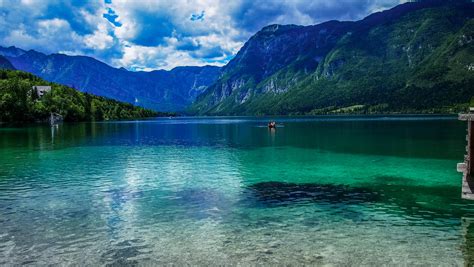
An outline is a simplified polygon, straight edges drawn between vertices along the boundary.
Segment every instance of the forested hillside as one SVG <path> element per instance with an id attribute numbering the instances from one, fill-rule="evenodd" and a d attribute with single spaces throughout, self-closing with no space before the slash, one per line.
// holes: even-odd
<path id="1" fill-rule="evenodd" d="M 228 65 L 224 67 L 222 77 L 197 99 L 189 111 L 195 114 L 226 115 L 299 114 L 360 113 L 430 113 L 434 112 L 449 113 L 466 108 L 474 92 L 474 4 L 469 1 L 421 1 L 414 3 L 406 3 L 389 10 L 373 14 L 360 21 L 352 22 L 332 21 L 313 26 L 273 25 L 264 28 L 251 38 Z"/>
<path id="2" fill-rule="evenodd" d="M 51 113 L 56 113 L 62 116 L 65 121 L 79 121 L 100 120 L 127 119 L 148 117 L 168 114 L 159 113 L 129 104 L 106 98 L 80 92 L 72 88 L 54 83 L 47 82 L 32 74 L 20 71 L 8 70 L 2 69 L 0 72 L 0 122 L 27 122 L 44 121 L 48 119 Z M 47 85 L 52 87 L 51 91 L 39 97 L 37 92 L 31 88 L 40 85 Z"/>

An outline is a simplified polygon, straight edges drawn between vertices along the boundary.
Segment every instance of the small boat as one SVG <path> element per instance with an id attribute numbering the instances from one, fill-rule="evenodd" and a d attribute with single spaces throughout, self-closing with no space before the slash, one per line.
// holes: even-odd
<path id="1" fill-rule="evenodd" d="M 273 121 L 268 123 L 268 128 L 271 129 L 276 129 L 276 122 Z"/>

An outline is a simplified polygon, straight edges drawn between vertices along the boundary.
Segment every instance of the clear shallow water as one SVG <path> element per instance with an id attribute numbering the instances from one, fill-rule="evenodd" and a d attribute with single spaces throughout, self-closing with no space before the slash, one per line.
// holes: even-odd
<path id="1" fill-rule="evenodd" d="M 265 126 L 267 119 L 249 118 L 186 118 L 59 125 L 55 128 L 36 126 L 20 128 L 0 127 L 0 265 L 17 264 L 88 264 L 92 265 L 165 264 L 312 264 L 353 265 L 406 264 L 461 265 L 474 262 L 474 202 L 460 200 L 461 175 L 455 172 L 456 163 L 462 160 L 465 144 L 465 125 L 450 117 L 318 117 L 314 118 L 278 119 L 284 126 L 270 132 Z"/>

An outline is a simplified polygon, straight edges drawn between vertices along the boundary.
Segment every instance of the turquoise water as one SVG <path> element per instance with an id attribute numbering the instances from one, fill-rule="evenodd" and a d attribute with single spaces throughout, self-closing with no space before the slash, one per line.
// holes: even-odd
<path id="1" fill-rule="evenodd" d="M 299 264 L 360 265 L 400 264 L 462 265 L 474 262 L 474 203 L 460 199 L 461 175 L 456 172 L 456 163 L 463 160 L 466 126 L 452 117 L 419 117 L 348 117 L 276 118 L 283 125 L 271 132 L 265 126 L 268 118 L 163 118 L 140 121 L 131 121 L 66 124 L 56 126 L 0 127 L 0 265 L 21 264 L 77 264 L 81 265 L 186 264 L 196 265 L 237 264 L 250 265 Z"/>

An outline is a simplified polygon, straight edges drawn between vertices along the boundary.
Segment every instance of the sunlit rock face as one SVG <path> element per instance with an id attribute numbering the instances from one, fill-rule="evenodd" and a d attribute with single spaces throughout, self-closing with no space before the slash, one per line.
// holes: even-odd
<path id="1" fill-rule="evenodd" d="M 238 53 L 236 57 L 223 68 L 222 78 L 210 88 L 208 93 L 212 95 L 207 106 L 220 105 L 229 101 L 234 102 L 234 105 L 241 105 L 257 95 L 266 93 L 277 94 L 286 92 L 295 83 L 296 77 L 283 81 L 275 76 L 280 70 L 287 71 L 289 67 L 307 73 L 314 72 L 318 65 L 318 61 L 326 55 L 339 39 L 349 28 L 350 23 L 333 21 L 313 26 L 279 25 L 271 25 L 264 28 L 252 37 Z"/>
<path id="2" fill-rule="evenodd" d="M 320 114 L 321 110 L 335 110 L 356 105 L 364 106 L 368 112 L 375 111 L 398 112 L 405 110 L 422 110 L 466 103 L 474 92 L 468 84 L 474 82 L 471 65 L 474 60 L 472 50 L 472 19 L 474 15 L 474 3 L 459 1 L 422 1 L 402 4 L 386 11 L 375 13 L 359 21 L 351 22 L 329 21 L 321 24 L 308 26 L 286 25 L 272 25 L 265 27 L 249 39 L 234 58 L 223 68 L 221 77 L 199 97 L 190 109 L 192 113 L 216 115 L 233 115 Z"/>

